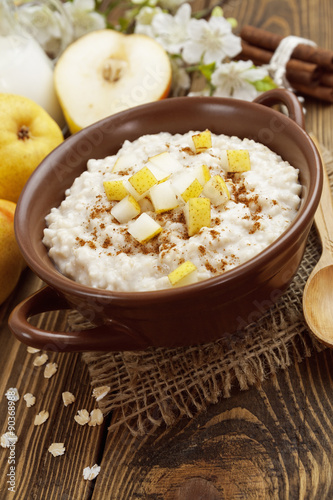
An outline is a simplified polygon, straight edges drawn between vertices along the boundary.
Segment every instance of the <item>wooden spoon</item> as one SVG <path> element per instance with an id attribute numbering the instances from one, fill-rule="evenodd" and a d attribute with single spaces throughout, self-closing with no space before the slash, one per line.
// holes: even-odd
<path id="1" fill-rule="evenodd" d="M 328 177 L 323 158 L 321 157 L 324 171 L 323 188 L 320 202 L 314 218 L 316 226 L 322 245 L 322 253 L 320 258 L 310 275 L 305 286 L 303 296 L 303 310 L 305 319 L 309 328 L 317 339 L 328 346 L 333 348 L 333 205 L 331 192 Z M 318 142 L 314 136 L 310 136 L 315 144 L 320 154 Z"/>

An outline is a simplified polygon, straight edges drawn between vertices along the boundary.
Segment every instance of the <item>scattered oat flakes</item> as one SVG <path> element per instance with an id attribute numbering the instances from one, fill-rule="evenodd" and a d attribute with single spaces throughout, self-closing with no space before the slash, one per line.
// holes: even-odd
<path id="1" fill-rule="evenodd" d="M 1 446 L 4 448 L 9 447 L 16 443 L 18 439 L 18 437 L 11 431 L 9 431 L 7 432 L 1 436 Z"/>
<path id="2" fill-rule="evenodd" d="M 56 373 L 58 368 L 58 364 L 53 362 L 54 363 L 49 363 L 45 366 L 44 373 L 44 377 L 49 379 L 50 378 Z"/>
<path id="3" fill-rule="evenodd" d="M 101 425 L 103 421 L 103 415 L 100 409 L 95 409 L 91 411 L 90 416 L 90 420 L 88 424 L 90 426 L 92 426 Z"/>
<path id="4" fill-rule="evenodd" d="M 34 405 L 36 401 L 36 397 L 32 394 L 30 393 L 26 393 L 23 397 L 24 401 L 25 400 L 27 408 L 28 407 L 30 407 Z"/>
<path id="5" fill-rule="evenodd" d="M 71 392 L 65 391 L 67 392 L 63 392 L 62 395 L 63 402 L 66 407 L 71 404 L 75 401 L 75 397 Z"/>
<path id="6" fill-rule="evenodd" d="M 92 467 L 86 467 L 83 471 L 83 476 L 85 480 L 92 480 L 96 478 L 99 473 L 101 469 L 101 467 L 96 464 Z"/>
<path id="7" fill-rule="evenodd" d="M 84 425 L 88 423 L 90 419 L 90 417 L 88 411 L 84 409 L 80 410 L 78 410 L 78 416 L 77 414 L 74 418 L 77 423 L 81 425 Z"/>
<path id="8" fill-rule="evenodd" d="M 33 365 L 36 366 L 40 366 L 44 365 L 47 361 L 48 359 L 48 355 L 44 353 L 44 354 L 41 355 L 36 357 L 33 362 Z"/>
<path id="9" fill-rule="evenodd" d="M 59 456 L 64 454 L 65 450 L 64 443 L 53 443 L 49 446 L 48 450 L 54 457 Z"/>
<path id="10" fill-rule="evenodd" d="M 93 391 L 92 396 L 96 398 L 96 401 L 99 401 L 107 395 L 110 390 L 110 387 L 108 386 L 102 386 L 100 387 L 94 388 Z"/>
<path id="11" fill-rule="evenodd" d="M 15 401 L 15 402 L 19 400 L 20 398 L 17 388 L 9 388 L 5 394 L 6 398 L 11 401 Z"/>
<path id="12" fill-rule="evenodd" d="M 27 352 L 32 353 L 30 354 L 34 354 L 41 351 L 40 350 L 40 349 L 35 348 L 28 346 L 27 348 Z"/>
<path id="13" fill-rule="evenodd" d="M 43 424 L 49 417 L 49 412 L 44 410 L 42 410 L 39 414 L 35 416 L 34 425 L 38 426 L 39 425 Z"/>

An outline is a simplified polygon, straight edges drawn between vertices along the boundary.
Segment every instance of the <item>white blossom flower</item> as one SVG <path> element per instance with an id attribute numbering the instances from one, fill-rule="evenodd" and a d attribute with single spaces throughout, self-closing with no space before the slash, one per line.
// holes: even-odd
<path id="1" fill-rule="evenodd" d="M 162 13 L 162 9 L 159 7 L 152 8 L 152 7 L 147 6 L 142 8 L 135 18 L 136 23 L 134 29 L 135 33 L 143 34 L 154 38 L 153 29 L 151 25 L 154 17 L 158 14 Z"/>
<path id="2" fill-rule="evenodd" d="M 145 4 L 150 7 L 155 7 L 158 2 L 158 0 L 131 0 L 132 5 L 133 4 L 140 5 Z"/>
<path id="3" fill-rule="evenodd" d="M 213 95 L 223 97 L 232 97 L 237 99 L 241 99 L 249 101 L 253 100 L 258 94 L 258 93 L 255 87 L 251 82 L 259 81 L 268 76 L 267 70 L 263 68 L 253 68 L 253 61 L 231 61 L 233 62 L 218 65 L 211 78 L 211 82 L 216 88 Z"/>
<path id="4" fill-rule="evenodd" d="M 227 57 L 234 58 L 241 50 L 241 39 L 232 33 L 232 29 L 230 23 L 223 17 L 211 17 L 208 21 L 201 19 L 192 19 L 188 25 L 187 29 L 189 34 L 189 39 L 185 44 L 183 52 L 183 57 L 186 62 L 190 64 L 198 63 L 203 56 L 203 63 L 208 64 L 214 62 L 218 63 L 222 61 Z"/>
<path id="5" fill-rule="evenodd" d="M 73 24 L 74 30 L 74 39 L 76 39 L 91 31 L 102 29 L 106 28 L 106 23 L 105 19 L 102 15 L 95 11 L 95 5 L 94 0 L 73 0 L 73 2 L 68 1 L 64 3 L 64 7 L 68 14 Z"/>
<path id="6" fill-rule="evenodd" d="M 187 1 L 185 0 L 160 0 L 159 3 L 162 9 L 167 9 L 165 10 L 173 11 L 177 9 L 183 4 Z"/>
<path id="7" fill-rule="evenodd" d="M 29 3 L 20 5 L 16 12 L 16 17 L 19 22 L 37 41 L 48 55 L 53 58 L 59 55 L 64 49 L 73 39 L 73 29 L 69 19 L 64 10 L 51 10 L 47 4 L 40 4 Z"/>
<path id="8" fill-rule="evenodd" d="M 187 29 L 191 19 L 191 7 L 187 2 L 178 9 L 177 13 L 173 16 L 167 13 L 160 13 L 155 16 L 152 21 L 153 36 L 164 48 L 168 52 L 171 54 L 179 54 L 188 38 L 188 29 Z"/>

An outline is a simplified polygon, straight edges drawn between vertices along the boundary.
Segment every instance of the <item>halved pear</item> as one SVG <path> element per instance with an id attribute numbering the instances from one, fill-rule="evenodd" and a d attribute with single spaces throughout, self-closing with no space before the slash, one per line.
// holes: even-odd
<path id="1" fill-rule="evenodd" d="M 54 72 L 54 79 L 56 92 L 70 130 L 72 134 L 93 123 L 110 115 L 135 106 L 165 98 L 169 93 L 172 75 L 170 60 L 166 52 L 159 43 L 152 38 L 145 35 L 137 34 L 127 35 L 111 29 L 92 31 L 81 37 L 67 47 L 58 60 Z"/>

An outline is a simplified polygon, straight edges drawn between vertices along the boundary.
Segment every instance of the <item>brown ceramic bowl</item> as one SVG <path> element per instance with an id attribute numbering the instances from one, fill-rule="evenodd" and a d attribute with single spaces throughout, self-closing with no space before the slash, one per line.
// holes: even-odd
<path id="1" fill-rule="evenodd" d="M 322 182 L 322 168 L 317 150 L 305 131 L 302 110 L 296 97 L 287 91 L 273 90 L 261 95 L 257 102 L 251 103 L 230 99 L 199 97 L 172 98 L 131 109 L 105 119 L 70 137 L 47 157 L 29 179 L 17 205 L 15 224 L 17 240 L 28 265 L 46 283 L 45 287 L 14 308 L 9 320 L 9 326 L 18 339 L 29 345 L 47 350 L 66 351 L 80 351 L 97 350 L 104 351 L 145 349 L 150 346 L 182 346 L 208 342 L 221 338 L 226 339 L 240 334 L 245 325 L 257 320 L 285 291 L 297 270 L 303 255 L 308 235 L 320 197 Z M 79 284 L 60 274 L 50 259 L 42 241 L 45 217 L 52 207 L 58 206 L 64 197 L 65 191 L 85 168 L 88 158 L 103 158 L 116 153 L 125 139 L 133 140 L 141 135 L 161 132 L 184 133 L 190 130 L 202 130 L 207 128 L 213 132 L 251 138 L 266 145 L 300 170 L 300 181 L 303 186 L 301 207 L 296 218 L 286 232 L 255 258 L 222 275 L 186 287 L 152 292 L 114 292 L 96 289 Z M 44 331 L 34 327 L 27 321 L 31 316 L 45 311 L 76 308 L 95 326 L 91 330 L 68 333 Z M 273 104 L 287 105 L 289 117 L 272 108 Z"/>

